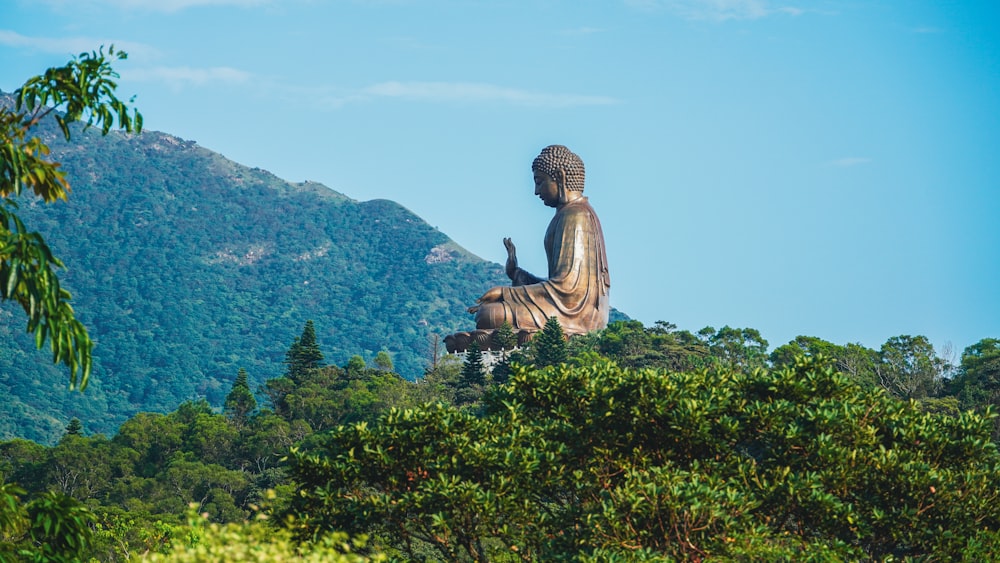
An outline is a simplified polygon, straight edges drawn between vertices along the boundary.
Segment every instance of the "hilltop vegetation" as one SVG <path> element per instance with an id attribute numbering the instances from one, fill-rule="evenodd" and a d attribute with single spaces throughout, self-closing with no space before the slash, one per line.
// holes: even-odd
<path id="1" fill-rule="evenodd" d="M 191 142 L 150 130 L 138 135 L 76 131 L 72 145 L 63 141 L 54 123 L 42 124 L 42 135 L 73 182 L 69 201 L 47 206 L 24 200 L 19 213 L 30 228 L 44 233 L 51 249 L 69 267 L 60 274 L 62 285 L 73 292 L 75 309 L 95 342 L 92 384 L 84 395 L 66 392 L 65 376 L 22 330 L 15 306 L 0 307 L 0 398 L 7 407 L 0 415 L 0 436 L 17 436 L 45 442 L 56 440 L 70 418 L 79 417 L 90 431 L 111 432 L 128 417 L 139 411 L 169 412 L 186 400 L 201 398 L 219 406 L 239 367 L 245 367 L 255 385 L 280 374 L 283 350 L 307 318 L 323 319 L 318 337 L 332 360 L 344 362 L 355 353 L 370 361 L 381 350 L 390 353 L 400 373 L 415 379 L 430 360 L 432 337 L 469 327 L 468 300 L 503 278 L 502 267 L 477 258 L 398 204 L 383 200 L 357 202 L 317 183 L 290 184 L 262 170 L 243 167 Z"/>

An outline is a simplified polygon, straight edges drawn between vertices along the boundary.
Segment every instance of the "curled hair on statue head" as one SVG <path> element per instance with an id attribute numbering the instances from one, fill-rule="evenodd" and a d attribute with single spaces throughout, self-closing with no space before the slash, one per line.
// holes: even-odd
<path id="1" fill-rule="evenodd" d="M 565 190 L 582 192 L 584 190 L 585 170 L 582 159 L 563 145 L 551 145 L 544 148 L 532 163 L 532 170 L 544 173 L 555 180 L 558 176 L 557 172 L 561 170 L 564 174 L 564 186 Z"/>

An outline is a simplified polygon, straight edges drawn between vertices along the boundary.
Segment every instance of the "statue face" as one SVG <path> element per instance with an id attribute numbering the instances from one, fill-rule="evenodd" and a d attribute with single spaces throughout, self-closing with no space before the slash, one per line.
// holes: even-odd
<path id="1" fill-rule="evenodd" d="M 559 202 L 559 184 L 547 174 L 540 171 L 534 171 L 535 193 L 543 202 L 546 206 L 553 207 L 557 207 Z"/>

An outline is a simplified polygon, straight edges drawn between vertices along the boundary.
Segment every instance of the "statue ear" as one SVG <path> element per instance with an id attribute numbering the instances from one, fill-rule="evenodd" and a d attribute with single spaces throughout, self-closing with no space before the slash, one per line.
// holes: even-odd
<path id="1" fill-rule="evenodd" d="M 560 190 L 564 190 L 566 187 L 566 172 L 562 169 L 556 169 L 554 179 L 560 188 Z"/>
<path id="2" fill-rule="evenodd" d="M 568 200 L 568 191 L 566 185 L 566 174 L 563 169 L 559 169 L 555 171 L 554 179 L 557 183 L 559 196 L 559 204 L 565 204 Z"/>

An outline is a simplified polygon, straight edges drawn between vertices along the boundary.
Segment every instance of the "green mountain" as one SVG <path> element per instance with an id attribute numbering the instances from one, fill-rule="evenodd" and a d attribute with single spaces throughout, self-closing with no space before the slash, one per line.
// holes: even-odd
<path id="1" fill-rule="evenodd" d="M 250 374 L 251 387 L 282 373 L 285 352 L 310 318 L 315 323 L 317 339 L 329 363 L 344 365 L 353 354 L 370 360 L 381 350 L 389 351 L 398 372 L 411 379 L 420 375 L 431 357 L 433 336 L 470 328 L 471 320 L 464 307 L 487 287 L 506 281 L 500 265 L 479 259 L 397 203 L 381 200 L 358 202 L 317 183 L 289 183 L 261 169 L 244 167 L 193 143 L 150 130 L 137 136 L 83 132 L 66 145 L 54 129 L 45 133 L 55 160 L 62 162 L 73 188 L 68 202 L 44 205 L 28 197 L 20 201 L 22 218 L 30 228 L 41 232 L 67 267 L 61 278 L 74 297 L 74 307 L 95 342 L 94 373 L 85 393 L 68 392 L 65 368 L 53 366 L 47 349 L 37 350 L 24 330 L 26 319 L 15 303 L 3 303 L 0 312 L 0 439 L 18 436 L 49 444 L 61 435 L 70 418 L 80 418 L 88 432 L 114 433 L 119 424 L 138 411 L 172 411 L 183 401 L 202 397 L 219 406 L 241 367 Z"/>

